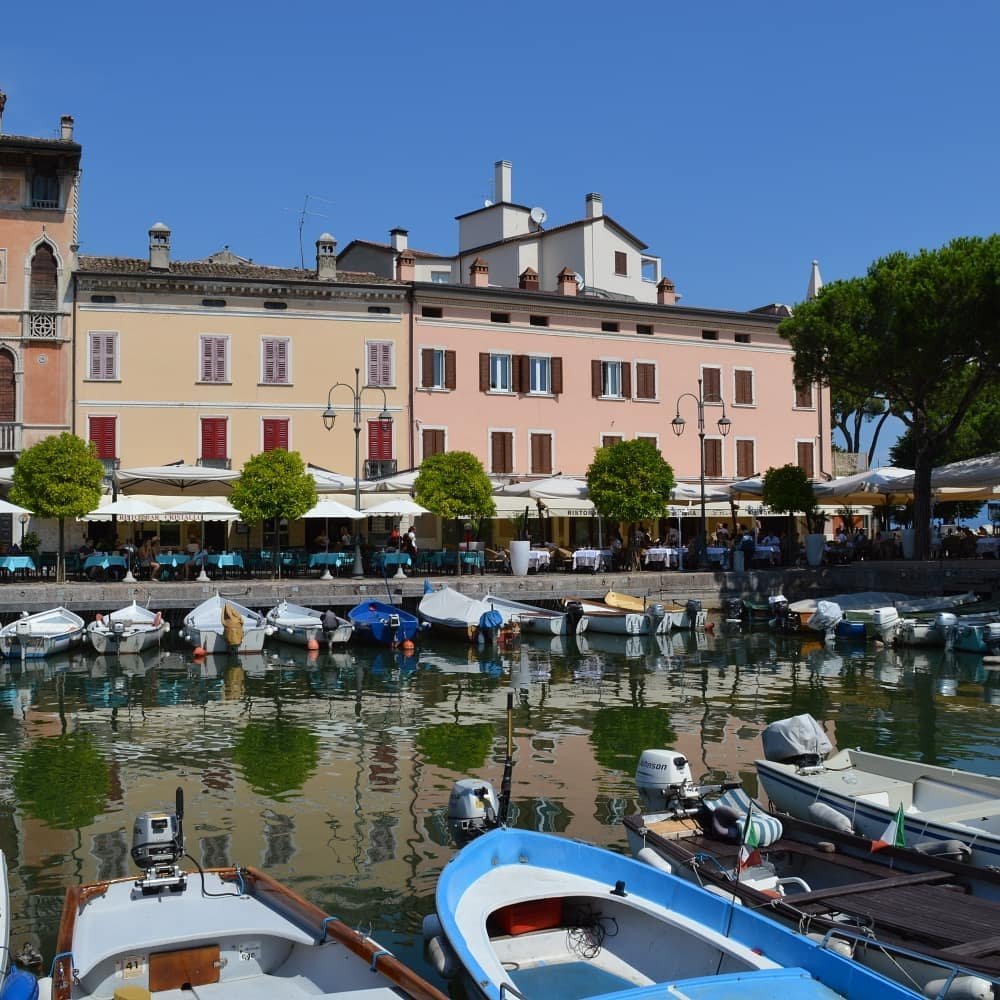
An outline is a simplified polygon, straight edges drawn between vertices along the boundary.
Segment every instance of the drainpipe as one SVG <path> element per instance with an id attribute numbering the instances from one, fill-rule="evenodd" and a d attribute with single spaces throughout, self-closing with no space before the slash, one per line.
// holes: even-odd
<path id="1" fill-rule="evenodd" d="M 412 281 L 406 294 L 409 301 L 409 344 L 410 366 L 408 391 L 409 419 L 409 468 L 415 468 L 415 450 L 416 422 L 414 405 L 415 401 L 415 394 L 414 387 L 416 367 L 414 327 L 415 299 L 414 284 Z"/>
<path id="2" fill-rule="evenodd" d="M 816 382 L 818 395 L 817 404 L 817 438 L 818 468 L 821 478 L 829 481 L 834 477 L 829 473 L 823 468 L 823 460 L 824 454 L 823 443 L 823 389 L 822 384 Z"/>

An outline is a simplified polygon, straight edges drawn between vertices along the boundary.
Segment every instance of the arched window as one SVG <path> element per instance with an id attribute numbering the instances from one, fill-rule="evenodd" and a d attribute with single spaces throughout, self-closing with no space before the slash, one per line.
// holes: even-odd
<path id="1" fill-rule="evenodd" d="M 0 349 L 0 423 L 13 423 L 16 419 L 15 362 L 13 355 L 7 349 Z"/>
<path id="2" fill-rule="evenodd" d="M 55 312 L 58 307 L 57 280 L 57 266 L 55 256 L 51 246 L 47 243 L 41 243 L 32 258 L 30 288 L 30 310 L 38 312 Z"/>

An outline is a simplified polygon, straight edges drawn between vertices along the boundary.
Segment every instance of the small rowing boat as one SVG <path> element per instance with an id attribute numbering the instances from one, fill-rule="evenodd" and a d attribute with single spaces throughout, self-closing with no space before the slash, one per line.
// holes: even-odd
<path id="1" fill-rule="evenodd" d="M 81 644 L 84 638 L 85 624 L 80 616 L 62 606 L 33 614 L 25 614 L 0 629 L 0 653 L 7 658 L 37 659 L 64 652 Z"/>
<path id="2" fill-rule="evenodd" d="M 352 622 L 338 616 L 331 609 L 324 612 L 283 600 L 266 614 L 266 621 L 272 627 L 274 638 L 288 643 L 314 649 L 323 644 L 329 646 L 346 644 L 355 630 Z"/>
<path id="3" fill-rule="evenodd" d="M 99 654 L 137 654 L 160 643 L 170 627 L 161 613 L 139 606 L 134 602 L 106 615 L 98 615 L 95 620 L 87 625 L 86 634 L 92 648 Z"/>

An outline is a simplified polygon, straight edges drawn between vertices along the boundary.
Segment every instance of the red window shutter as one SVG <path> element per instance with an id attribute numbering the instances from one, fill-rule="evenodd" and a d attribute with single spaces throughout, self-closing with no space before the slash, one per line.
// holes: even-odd
<path id="1" fill-rule="evenodd" d="M 289 444 L 289 421 L 285 419 L 264 419 L 263 424 L 263 450 L 268 451 L 277 449 L 288 450 Z"/>
<path id="2" fill-rule="evenodd" d="M 735 373 L 735 402 L 739 404 L 744 404 L 748 405 L 753 403 L 753 376 L 752 372 L 744 370 L 740 370 Z"/>
<path id="3" fill-rule="evenodd" d="M 715 478 L 721 477 L 722 473 L 722 446 L 721 441 L 714 439 L 706 439 L 704 443 L 705 451 L 705 475 Z"/>
<path id="4" fill-rule="evenodd" d="M 222 460 L 228 458 L 227 450 L 227 418 L 201 418 L 201 455 L 202 459 Z"/>
<path id="5" fill-rule="evenodd" d="M 455 390 L 457 385 L 456 370 L 456 352 L 448 349 L 445 353 L 445 388 L 451 390 Z"/>
<path id="6" fill-rule="evenodd" d="M 488 392 L 490 389 L 490 353 L 479 353 L 479 388 L 481 392 Z"/>
<path id="7" fill-rule="evenodd" d="M 563 390 L 563 366 L 561 357 L 553 357 L 551 360 L 551 390 L 554 395 L 562 394 Z"/>
<path id="8" fill-rule="evenodd" d="M 368 459 L 375 461 L 392 460 L 392 425 L 384 429 L 379 420 L 368 420 Z"/>
<path id="9" fill-rule="evenodd" d="M 101 459 L 113 459 L 117 457 L 116 436 L 116 417 L 89 417 L 89 433 L 90 441 L 94 443 L 97 451 L 97 457 Z"/>
<path id="10" fill-rule="evenodd" d="M 736 448 L 737 465 L 736 472 L 737 477 L 741 479 L 748 478 L 754 475 L 755 471 L 754 442 L 746 440 L 737 441 Z"/>
<path id="11" fill-rule="evenodd" d="M 813 478 L 814 474 L 814 457 L 813 444 L 810 442 L 799 442 L 797 445 L 797 463 L 803 470 L 808 478 Z"/>
<path id="12" fill-rule="evenodd" d="M 425 348 L 421 350 L 421 385 L 425 388 L 430 388 L 434 387 L 434 358 L 435 352 L 433 349 Z"/>
<path id="13" fill-rule="evenodd" d="M 632 397 L 631 363 L 623 361 L 621 364 L 621 389 L 623 398 L 628 399 Z"/>
<path id="14" fill-rule="evenodd" d="M 602 361 L 598 360 L 592 360 L 591 365 L 592 397 L 600 397 L 603 393 Z"/>
<path id="15" fill-rule="evenodd" d="M 703 399 L 707 402 L 721 402 L 721 373 L 719 368 L 705 368 L 702 370 L 703 386 Z"/>

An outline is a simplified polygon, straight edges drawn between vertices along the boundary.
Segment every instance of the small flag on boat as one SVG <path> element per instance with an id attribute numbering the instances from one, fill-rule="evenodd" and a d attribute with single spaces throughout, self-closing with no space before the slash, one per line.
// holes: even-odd
<path id="1" fill-rule="evenodd" d="M 753 806 L 750 801 L 742 833 L 737 872 L 738 875 L 748 868 L 761 863 L 762 859 L 758 849 L 759 837 L 756 825 L 752 821 Z"/>
<path id="2" fill-rule="evenodd" d="M 896 814 L 887 826 L 880 838 L 873 839 L 871 850 L 873 852 L 889 846 L 905 847 L 904 814 L 903 804 L 900 804 Z"/>

